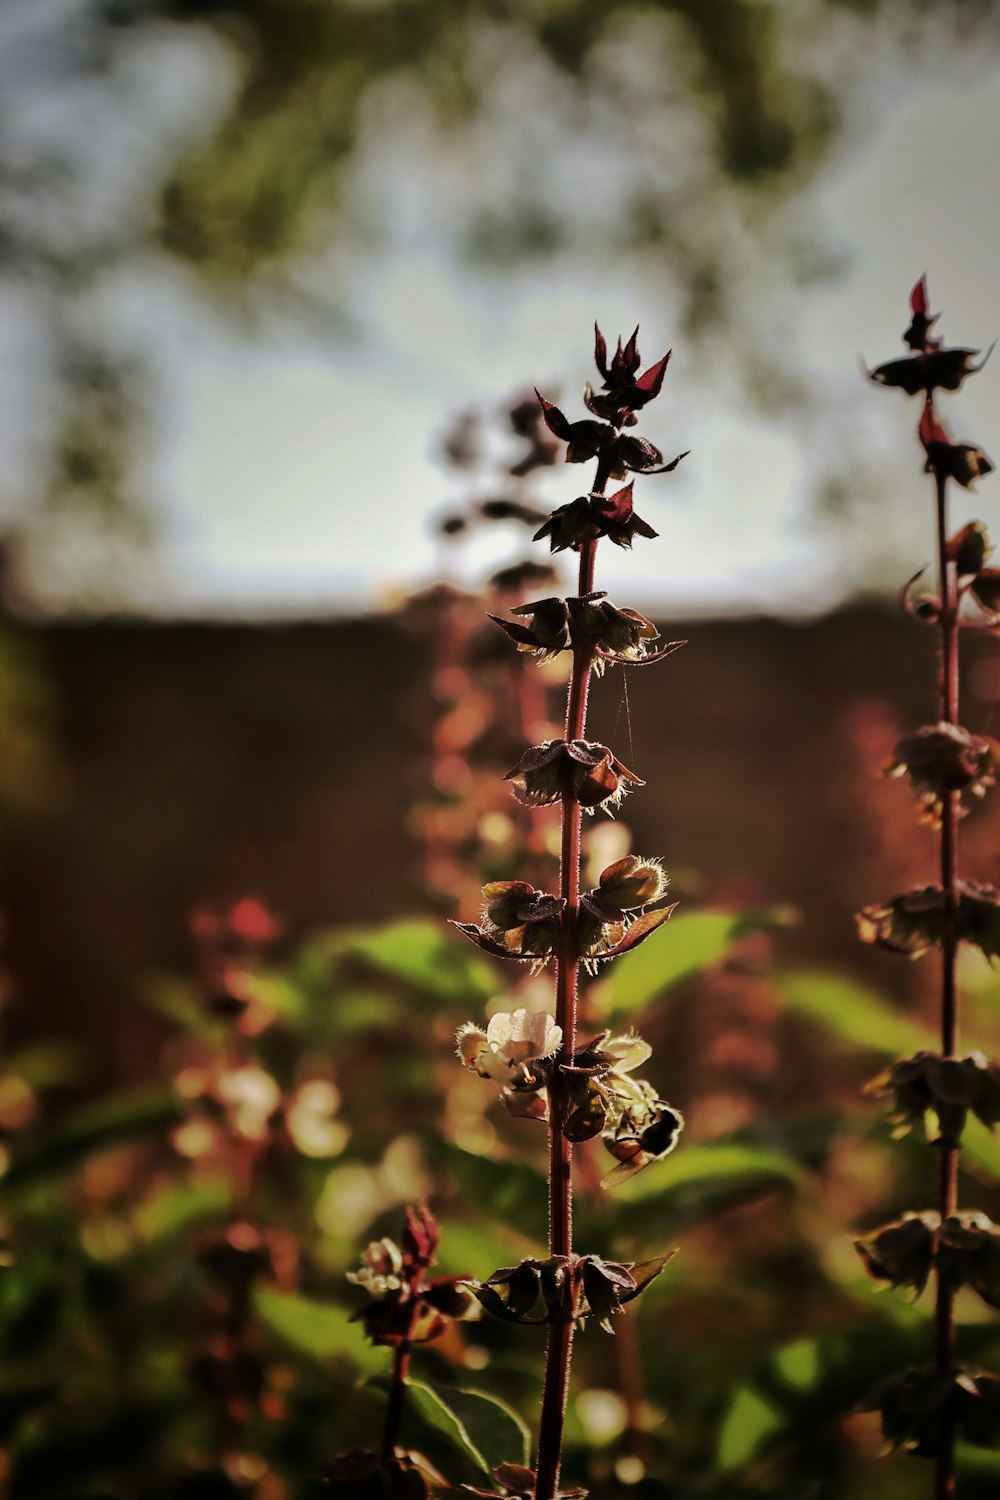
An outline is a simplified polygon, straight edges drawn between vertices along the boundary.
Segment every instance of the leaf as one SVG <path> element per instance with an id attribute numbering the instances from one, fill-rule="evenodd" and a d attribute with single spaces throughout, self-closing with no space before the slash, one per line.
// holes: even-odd
<path id="1" fill-rule="evenodd" d="M 637 952 L 624 956 L 614 965 L 602 986 L 603 1015 L 615 1019 L 637 1011 L 672 987 L 710 967 L 724 958 L 738 939 L 756 927 L 773 926 L 784 919 L 780 911 L 736 914 L 728 912 L 702 911 L 675 916 L 657 943 Z"/>
<path id="2" fill-rule="evenodd" d="M 471 1202 L 489 1205 L 490 1214 L 499 1222 L 519 1226 L 528 1236 L 538 1233 L 546 1222 L 548 1209 L 548 1185 L 544 1175 L 526 1162 L 488 1157 L 450 1144 L 445 1149 L 445 1159 L 455 1175 L 462 1196 Z"/>
<path id="3" fill-rule="evenodd" d="M 0 1196 L 55 1176 L 67 1174 L 94 1151 L 167 1129 L 180 1118 L 178 1102 L 168 1090 L 157 1088 L 123 1092 L 80 1110 L 42 1138 L 34 1148 L 16 1157 L 0 1182 Z"/>
<path id="4" fill-rule="evenodd" d="M 624 954 L 636 948 L 669 919 L 676 907 L 676 902 L 667 907 L 645 913 L 630 924 L 622 938 L 602 955 L 603 958 L 610 958 Z"/>
<path id="5" fill-rule="evenodd" d="M 797 1164 L 783 1153 L 737 1142 L 721 1141 L 686 1147 L 615 1188 L 612 1221 L 613 1232 L 647 1232 L 661 1236 L 701 1222 L 731 1207 L 797 1183 L 802 1173 Z"/>
<path id="6" fill-rule="evenodd" d="M 300 1294 L 269 1289 L 259 1289 L 254 1296 L 255 1309 L 262 1322 L 294 1349 L 322 1363 L 336 1359 L 345 1360 L 366 1373 L 383 1372 L 386 1366 L 386 1352 L 370 1345 L 360 1325 L 350 1322 L 351 1310 L 336 1304 L 323 1302 Z"/>
<path id="7" fill-rule="evenodd" d="M 962 1154 L 995 1178 L 1000 1179 L 1000 1138 L 972 1116 L 968 1116 L 962 1136 Z"/>
<path id="8" fill-rule="evenodd" d="M 490 1475 L 496 1466 L 505 1462 L 528 1464 L 530 1436 L 523 1420 L 503 1401 L 479 1391 L 433 1386 L 425 1382 L 409 1381 L 407 1387 L 408 1402 L 426 1423 L 462 1452 L 485 1474 Z"/>
<path id="9" fill-rule="evenodd" d="M 39 1090 L 58 1085 L 77 1083 L 84 1073 L 86 1056 L 84 1049 L 73 1042 L 57 1042 L 32 1044 L 7 1055 L 5 1060 L 7 1070 L 21 1078 L 33 1089 Z"/>
<path id="10" fill-rule="evenodd" d="M 132 1227 L 147 1246 L 165 1241 L 185 1231 L 201 1219 L 216 1218 L 231 1211 L 234 1195 L 233 1184 L 222 1177 L 200 1181 L 169 1183 L 137 1207 L 132 1216 Z"/>
<path id="11" fill-rule="evenodd" d="M 422 919 L 398 921 L 381 927 L 357 930 L 338 935 L 337 949 L 340 956 L 357 960 L 376 973 L 387 976 L 440 1001 L 460 1002 L 467 1007 L 487 1000 L 496 990 L 494 971 L 452 938 L 441 924 Z"/>
<path id="12" fill-rule="evenodd" d="M 861 1049 L 889 1056 L 906 1055 L 934 1045 L 934 1039 L 929 1031 L 891 1009 L 880 995 L 857 981 L 821 971 L 802 970 L 789 972 L 778 977 L 777 986 L 786 1008 L 818 1022 Z"/>
<path id="13" fill-rule="evenodd" d="M 734 1472 L 742 1468 L 753 1456 L 764 1441 L 784 1425 L 783 1414 L 751 1385 L 737 1387 L 718 1434 L 716 1456 L 719 1468 L 725 1472 Z"/>
<path id="14" fill-rule="evenodd" d="M 635 1285 L 633 1289 L 619 1297 L 619 1302 L 623 1305 L 639 1296 L 663 1271 L 676 1252 L 671 1251 L 645 1261 L 633 1264 L 630 1269 Z"/>

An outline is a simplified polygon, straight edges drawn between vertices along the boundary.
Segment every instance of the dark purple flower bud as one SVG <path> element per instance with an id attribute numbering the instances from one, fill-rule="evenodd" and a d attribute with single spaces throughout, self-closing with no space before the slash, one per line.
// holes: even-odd
<path id="1" fill-rule="evenodd" d="M 911 322 L 903 336 L 905 342 L 914 350 L 925 353 L 939 347 L 939 343 L 929 337 L 931 327 L 939 315 L 930 315 L 926 277 L 921 277 L 912 290 L 910 298 Z"/>

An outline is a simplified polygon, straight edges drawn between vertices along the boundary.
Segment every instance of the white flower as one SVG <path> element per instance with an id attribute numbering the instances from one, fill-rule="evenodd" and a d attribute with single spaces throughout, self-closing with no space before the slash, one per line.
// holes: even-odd
<path id="1" fill-rule="evenodd" d="M 371 1242 L 361 1254 L 361 1268 L 355 1272 L 346 1272 L 346 1278 L 349 1282 L 364 1287 L 373 1297 L 384 1297 L 387 1292 L 399 1290 L 402 1285 L 401 1273 L 403 1266 L 403 1255 L 392 1239 L 384 1238 Z"/>
<path id="2" fill-rule="evenodd" d="M 562 1030 L 547 1012 L 532 1013 L 525 1009 L 518 1009 L 510 1013 L 498 1013 L 492 1017 L 485 1032 L 471 1023 L 466 1023 L 457 1034 L 457 1051 L 464 1065 L 483 1077 L 501 1080 L 509 1078 L 511 1070 L 522 1067 L 532 1061 L 549 1057 L 559 1050 L 562 1040 Z"/>
<path id="3" fill-rule="evenodd" d="M 646 1062 L 652 1054 L 652 1047 L 634 1032 L 630 1032 L 611 1038 L 602 1045 L 601 1050 L 612 1058 L 612 1072 L 627 1073 Z"/>

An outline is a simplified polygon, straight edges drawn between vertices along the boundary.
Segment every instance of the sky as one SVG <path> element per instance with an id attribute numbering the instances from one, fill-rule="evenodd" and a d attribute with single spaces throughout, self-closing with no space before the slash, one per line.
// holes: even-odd
<path id="1" fill-rule="evenodd" d="M 141 281 L 132 290 L 132 318 L 147 321 L 162 371 L 147 479 L 159 540 L 141 574 L 141 595 L 124 602 L 160 614 L 321 614 L 378 609 L 438 576 L 442 564 L 432 519 L 466 491 L 437 459 L 439 439 L 458 409 L 499 409 L 509 395 L 537 385 L 578 417 L 583 382 L 590 377 L 594 317 L 611 339 L 639 323 L 647 362 L 674 348 L 663 396 L 645 413 L 641 428 L 667 455 L 692 450 L 676 474 L 637 482 L 636 506 L 661 535 L 626 555 L 605 548 L 601 581 L 639 606 L 668 613 L 820 611 L 908 562 L 907 520 L 923 492 L 913 404 L 865 385 L 859 366 L 898 356 L 910 286 L 925 271 L 949 341 L 982 348 L 1000 331 L 1000 295 L 994 251 L 1000 217 L 1000 69 L 974 61 L 913 87 L 897 60 L 876 70 L 877 95 L 811 193 L 811 209 L 841 269 L 830 281 L 788 293 L 781 314 L 814 402 L 811 413 L 753 410 L 718 360 L 703 369 L 698 348 L 676 337 L 676 302 L 668 280 L 647 264 L 615 277 L 585 257 L 489 277 L 452 262 L 430 238 L 400 236 L 358 268 L 350 311 L 361 336 L 344 341 L 313 337 L 301 326 L 244 334 L 165 284 L 151 303 Z M 1000 361 L 951 399 L 955 438 L 972 438 L 1000 458 Z M 520 552 L 524 535 L 495 527 L 447 562 L 460 581 L 473 584 Z M 874 501 L 852 528 L 835 528 L 815 505 L 816 485 L 843 467 Z M 542 475 L 537 500 L 555 506 L 583 491 L 587 470 L 563 465 Z M 968 504 L 989 522 L 994 501 L 988 482 Z"/>

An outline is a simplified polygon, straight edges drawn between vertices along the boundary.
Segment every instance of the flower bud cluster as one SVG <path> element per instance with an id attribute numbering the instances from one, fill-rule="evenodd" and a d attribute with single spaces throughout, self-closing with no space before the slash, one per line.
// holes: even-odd
<path id="1" fill-rule="evenodd" d="M 937 1138 L 947 1145 L 958 1145 L 970 1112 L 991 1131 L 1000 1121 L 1000 1065 L 990 1061 L 980 1052 L 974 1051 L 963 1057 L 946 1057 L 923 1050 L 909 1058 L 896 1060 L 872 1081 L 868 1090 L 877 1097 L 892 1100 L 890 1118 L 896 1135 L 903 1135 L 931 1113 L 937 1122 Z"/>
<path id="2" fill-rule="evenodd" d="M 353 1315 L 352 1321 L 360 1321 L 373 1344 L 394 1347 L 430 1342 L 443 1334 L 449 1322 L 477 1317 L 479 1311 L 459 1277 L 429 1277 L 425 1274 L 435 1260 L 441 1237 L 436 1221 L 425 1203 L 415 1210 L 408 1207 L 401 1247 L 387 1237 L 371 1243 L 362 1254 L 359 1270 L 347 1273 L 347 1280 L 367 1292 L 369 1301 Z"/>
<path id="3" fill-rule="evenodd" d="M 879 1382 L 865 1402 L 863 1409 L 881 1412 L 883 1438 L 894 1448 L 902 1448 L 919 1457 L 935 1458 L 950 1447 L 953 1433 L 973 1445 L 995 1448 L 1000 1444 L 1000 1378 L 988 1373 L 961 1370 L 949 1375 L 940 1375 L 932 1368 L 906 1369 Z"/>
<path id="4" fill-rule="evenodd" d="M 884 770 L 888 776 L 907 776 L 921 803 L 921 821 L 939 828 L 946 793 L 953 791 L 965 791 L 975 797 L 982 797 L 988 788 L 995 784 L 998 750 L 996 742 L 988 737 L 972 735 L 962 727 L 942 721 L 935 725 L 925 726 L 901 738 Z"/>
<path id="5" fill-rule="evenodd" d="M 651 1057 L 651 1047 L 633 1032 L 614 1037 L 607 1030 L 573 1054 L 572 1061 L 558 1061 L 563 1034 L 550 1015 L 521 1010 L 493 1015 L 485 1031 L 470 1022 L 460 1027 L 456 1039 L 458 1055 L 465 1066 L 483 1078 L 506 1082 L 503 1099 L 512 1115 L 551 1122 L 570 1141 L 579 1142 L 599 1136 L 619 1164 L 610 1177 L 628 1177 L 673 1150 L 683 1125 L 683 1115 L 659 1097 L 650 1083 L 630 1075 Z M 561 1087 L 554 1091 L 556 1072 Z"/>
<path id="6" fill-rule="evenodd" d="M 926 470 L 954 480 L 965 488 L 993 470 L 993 463 L 977 445 L 967 442 L 953 443 L 935 412 L 932 399 L 936 390 L 958 392 L 967 377 L 981 370 L 993 348 L 977 363 L 978 350 L 961 347 L 943 348 L 941 341 L 931 337 L 931 329 L 938 316 L 929 314 L 927 286 L 923 277 L 911 293 L 911 322 L 903 337 L 914 353 L 909 356 L 886 363 L 869 372 L 869 378 L 877 385 L 901 390 L 909 396 L 924 395 L 924 408 L 919 427 L 919 435 L 927 456 Z"/>
<path id="7" fill-rule="evenodd" d="M 855 1247 L 872 1279 L 887 1281 L 893 1288 L 908 1287 L 918 1295 L 924 1290 L 932 1270 L 943 1276 L 953 1292 L 968 1284 L 989 1307 L 1000 1308 L 1000 1231 L 985 1214 L 965 1209 L 943 1219 L 937 1212 L 911 1213 L 855 1241 Z"/>
<path id="8" fill-rule="evenodd" d="M 516 644 L 519 650 L 531 652 L 543 659 L 549 659 L 583 641 L 593 655 L 593 667 L 599 676 L 608 662 L 624 665 L 646 664 L 660 660 L 685 643 L 678 641 L 669 643 L 658 649 L 651 649 L 649 643 L 659 638 L 659 632 L 650 620 L 635 610 L 620 609 L 609 601 L 603 592 L 594 592 L 579 598 L 547 598 L 515 608 L 512 614 L 530 617 L 527 625 L 490 615 Z"/>
<path id="9" fill-rule="evenodd" d="M 498 1269 L 485 1281 L 467 1283 L 485 1310 L 501 1320 L 522 1323 L 544 1323 L 568 1307 L 573 1320 L 582 1322 L 593 1316 L 607 1333 L 613 1333 L 612 1318 L 629 1302 L 637 1298 L 662 1271 L 673 1255 L 667 1254 L 642 1263 L 618 1263 L 595 1255 L 552 1256 L 543 1260 L 527 1258 L 515 1266 Z"/>
<path id="10" fill-rule="evenodd" d="M 644 909 L 664 896 L 668 879 L 657 861 L 628 855 L 602 872 L 599 886 L 581 896 L 575 934 L 576 959 L 589 966 L 634 948 L 668 919 L 674 906 L 647 913 Z M 559 949 L 566 902 L 520 881 L 497 881 L 483 887 L 484 907 L 480 923 L 453 923 L 460 932 L 492 956 L 529 960 L 540 967 Z"/>
<path id="11" fill-rule="evenodd" d="M 609 812 L 618 806 L 628 791 L 645 783 L 619 761 L 608 746 L 580 739 L 569 741 L 554 738 L 526 750 L 518 763 L 504 778 L 511 782 L 515 798 L 527 807 L 544 807 L 569 799 L 588 812 L 600 807 Z"/>
<path id="12" fill-rule="evenodd" d="M 856 916 L 859 938 L 887 951 L 917 958 L 932 947 L 942 945 L 952 917 L 946 893 L 939 886 L 928 886 L 909 891 L 883 904 L 863 908 Z M 972 881 L 956 881 L 957 907 L 954 917 L 958 936 L 989 959 L 1000 956 L 1000 893 L 994 886 Z"/>

